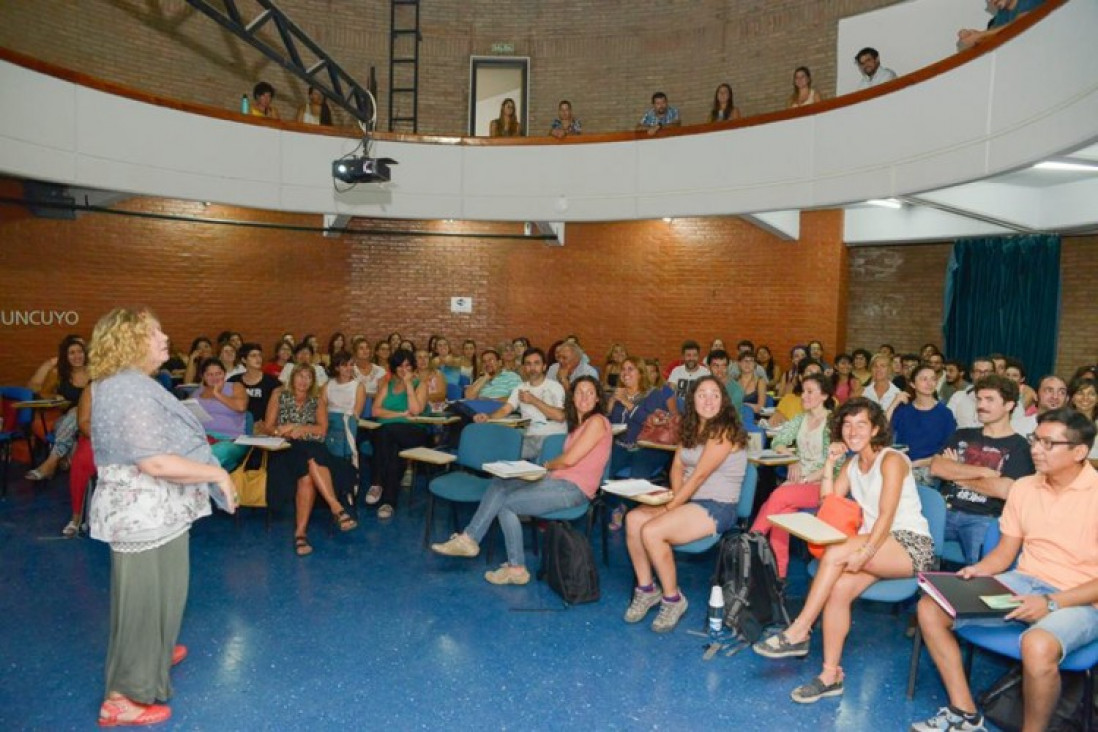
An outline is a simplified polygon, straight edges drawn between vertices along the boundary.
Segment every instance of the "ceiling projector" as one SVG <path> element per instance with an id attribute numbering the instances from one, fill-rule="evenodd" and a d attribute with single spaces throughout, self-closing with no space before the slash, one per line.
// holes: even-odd
<path id="1" fill-rule="evenodd" d="M 389 158 L 349 157 L 338 159 L 332 162 L 332 174 L 334 178 L 349 184 L 380 182 L 389 182 L 391 178 L 390 166 L 397 164 L 396 160 Z"/>

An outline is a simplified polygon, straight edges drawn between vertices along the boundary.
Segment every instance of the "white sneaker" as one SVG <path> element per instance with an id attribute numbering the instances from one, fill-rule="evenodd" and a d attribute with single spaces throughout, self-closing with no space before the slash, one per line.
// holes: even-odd
<path id="1" fill-rule="evenodd" d="M 367 505 L 375 505 L 380 501 L 382 494 L 382 487 L 377 485 L 373 485 L 368 490 L 364 500 Z"/>
<path id="2" fill-rule="evenodd" d="M 456 533 L 451 536 L 449 540 L 443 543 L 436 543 L 431 545 L 431 549 L 436 553 L 447 556 L 468 557 L 476 557 L 479 553 L 479 547 L 478 543 L 465 533 Z"/>

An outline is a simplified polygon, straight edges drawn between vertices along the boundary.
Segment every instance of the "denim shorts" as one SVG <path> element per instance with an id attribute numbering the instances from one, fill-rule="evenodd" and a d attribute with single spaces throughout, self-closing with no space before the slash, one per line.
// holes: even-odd
<path id="1" fill-rule="evenodd" d="M 716 534 L 720 534 L 726 532 L 734 526 L 738 517 L 738 503 L 733 503 L 702 499 L 692 501 L 692 503 L 704 509 L 714 521 L 716 525 Z"/>
<path id="2" fill-rule="evenodd" d="M 1026 630 L 1041 629 L 1055 636 L 1062 649 L 1061 658 L 1093 642 L 1098 639 L 1098 609 L 1091 605 L 1063 608 L 1047 615 Z M 1048 594 L 1058 592 L 1058 589 L 1031 576 L 1015 571 L 1010 571 L 995 576 L 1016 594 Z M 970 618 L 956 621 L 953 627 L 974 626 L 1000 627 L 1005 623 L 1026 626 L 1021 621 L 1004 621 L 1000 618 Z"/>

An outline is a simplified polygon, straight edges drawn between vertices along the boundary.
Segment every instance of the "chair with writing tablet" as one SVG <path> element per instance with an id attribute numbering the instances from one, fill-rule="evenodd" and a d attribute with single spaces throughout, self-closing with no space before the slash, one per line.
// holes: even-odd
<path id="1" fill-rule="evenodd" d="M 740 530 L 746 529 L 753 507 L 758 478 L 757 468 L 754 464 L 749 462 L 743 480 L 737 506 L 737 517 Z M 703 553 L 718 543 L 722 537 L 722 534 L 713 534 L 682 545 L 674 546 L 674 551 L 689 554 L 698 554 Z"/>
<path id="2" fill-rule="evenodd" d="M 469 425 L 461 432 L 455 468 L 429 481 L 424 534 L 424 548 L 430 545 L 436 498 L 450 502 L 454 531 L 458 531 L 457 503 L 479 503 L 484 494 L 490 479 L 482 470 L 483 464 L 489 462 L 519 460 L 521 455 L 522 432 L 503 425 L 475 423 Z"/>

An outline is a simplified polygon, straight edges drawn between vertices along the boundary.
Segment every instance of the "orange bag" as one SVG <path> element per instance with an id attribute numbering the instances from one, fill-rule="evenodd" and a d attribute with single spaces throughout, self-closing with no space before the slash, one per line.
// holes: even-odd
<path id="1" fill-rule="evenodd" d="M 848 536 L 854 536 L 862 525 L 862 514 L 861 507 L 855 500 L 833 494 L 829 494 L 823 499 L 816 515 L 818 519 L 834 527 Z M 817 559 L 821 559 L 826 549 L 826 545 L 814 544 L 808 544 L 809 551 Z"/>

